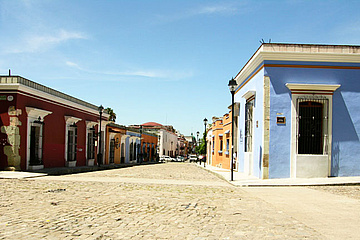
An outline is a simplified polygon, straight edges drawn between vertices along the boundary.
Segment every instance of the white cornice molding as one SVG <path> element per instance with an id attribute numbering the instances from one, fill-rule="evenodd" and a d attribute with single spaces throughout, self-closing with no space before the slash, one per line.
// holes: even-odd
<path id="1" fill-rule="evenodd" d="M 356 63 L 360 63 L 360 54 L 354 53 L 324 53 L 296 52 L 269 52 L 263 51 L 265 52 L 261 52 L 262 57 L 264 60 L 268 60 L 291 61 L 296 61 L 317 62 L 339 62 Z"/>
<path id="2" fill-rule="evenodd" d="M 28 117 L 35 118 L 41 117 L 39 118 L 43 119 L 48 115 L 53 113 L 51 111 L 47 111 L 45 110 L 32 107 L 26 107 L 26 110 Z"/>
<path id="3" fill-rule="evenodd" d="M 87 128 L 91 128 L 98 124 L 98 122 L 88 121 L 86 121 L 86 124 Z"/>
<path id="4" fill-rule="evenodd" d="M 251 97 L 256 95 L 256 91 L 254 90 L 250 90 L 248 91 L 241 97 L 247 99 Z"/>
<path id="5" fill-rule="evenodd" d="M 285 50 L 278 47 L 271 52 L 271 46 L 263 47 L 265 46 L 260 47 L 245 65 L 238 74 L 235 78 L 238 85 L 242 84 L 256 69 L 260 67 L 262 63 L 266 60 L 289 61 L 312 62 L 326 62 L 333 63 L 337 62 L 344 63 L 360 63 L 360 52 L 352 52 L 346 49 L 346 45 L 342 51 L 343 52 L 335 52 L 341 49 L 334 49 L 333 52 L 327 51 L 329 52 L 318 52 L 323 50 L 320 46 L 318 51 L 316 53 L 316 46 L 312 46 L 312 50 L 308 50 L 311 48 L 304 48 L 301 52 L 301 46 L 295 46 L 293 52 L 290 48 Z"/>
<path id="6" fill-rule="evenodd" d="M 333 92 L 338 89 L 341 85 L 337 84 L 336 85 L 318 84 L 301 84 L 291 83 L 287 83 L 285 84 L 288 89 L 292 91 L 326 91 Z"/>
<path id="7" fill-rule="evenodd" d="M 64 116 L 65 120 L 66 123 L 72 125 L 72 124 L 76 124 L 78 122 L 82 120 L 83 119 L 72 116 Z"/>

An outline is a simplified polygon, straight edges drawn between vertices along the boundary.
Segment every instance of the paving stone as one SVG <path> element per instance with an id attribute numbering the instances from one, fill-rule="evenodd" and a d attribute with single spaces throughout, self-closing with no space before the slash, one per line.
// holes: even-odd
<path id="1" fill-rule="evenodd" d="M 315 230 L 293 219 L 267 203 L 242 190 L 229 184 L 219 185 L 223 180 L 210 173 L 191 164 L 181 163 L 171 163 L 167 164 L 150 165 L 62 176 L 54 178 L 49 177 L 28 179 L 1 179 L 0 200 L 0 239 L 237 239 L 241 238 L 256 239 L 267 239 L 277 237 L 281 239 L 324 239 Z M 146 179 L 164 179 L 171 180 L 172 184 L 156 184 Z M 121 182 L 118 178 L 138 179 L 138 182 Z"/>

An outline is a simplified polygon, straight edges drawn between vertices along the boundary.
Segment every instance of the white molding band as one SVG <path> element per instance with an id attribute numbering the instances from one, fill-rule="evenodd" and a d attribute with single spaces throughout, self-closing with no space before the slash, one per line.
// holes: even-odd
<path id="1" fill-rule="evenodd" d="M 53 113 L 50 111 L 48 111 L 32 107 L 26 107 L 26 111 L 28 115 L 29 118 L 33 118 L 37 119 L 39 116 L 42 120 L 48 115 Z"/>
<path id="2" fill-rule="evenodd" d="M 99 122 L 87 121 L 86 120 L 86 124 L 87 128 L 91 128 L 97 125 L 98 123 Z"/>
<path id="3" fill-rule="evenodd" d="M 322 84 L 301 84 L 291 83 L 287 83 L 285 84 L 288 89 L 293 92 L 294 91 L 324 91 L 333 92 L 337 90 L 341 85 L 339 84 L 334 85 Z"/>
<path id="4" fill-rule="evenodd" d="M 243 84 L 246 80 L 265 60 L 273 61 L 286 61 L 309 62 L 319 62 L 336 63 L 340 62 L 351 63 L 360 63 L 360 46 L 331 45 L 317 45 L 295 44 L 282 44 L 270 43 L 261 45 L 237 75 L 235 79 L 238 85 Z"/>
<path id="5" fill-rule="evenodd" d="M 76 124 L 78 122 L 82 120 L 83 119 L 71 116 L 64 116 L 66 123 L 66 124 L 73 125 L 71 124 Z"/>
<path id="6" fill-rule="evenodd" d="M 251 97 L 256 95 L 256 91 L 254 90 L 250 90 L 246 92 L 242 97 L 242 98 L 249 99 Z"/>

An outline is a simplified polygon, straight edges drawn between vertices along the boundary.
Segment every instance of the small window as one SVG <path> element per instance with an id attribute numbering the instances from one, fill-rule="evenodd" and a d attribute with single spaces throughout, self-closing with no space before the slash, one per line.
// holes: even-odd
<path id="1" fill-rule="evenodd" d="M 253 97 L 248 99 L 246 104 L 245 107 L 245 152 L 252 152 L 252 146 L 253 128 L 253 114 L 254 100 L 255 100 Z"/>
<path id="2" fill-rule="evenodd" d="M 30 165 L 41 165 L 42 163 L 42 139 L 41 128 L 42 126 L 35 125 L 31 126 L 30 139 Z"/>
<path id="3" fill-rule="evenodd" d="M 121 143 L 121 163 L 125 163 L 125 144 L 123 143 Z"/>
<path id="4" fill-rule="evenodd" d="M 77 126 L 75 125 L 73 125 L 68 127 L 68 156 L 67 160 L 70 161 L 75 161 L 77 160 L 76 156 L 77 150 Z"/>
<path id="5" fill-rule="evenodd" d="M 95 134 L 95 128 L 92 128 L 88 130 L 88 138 L 87 155 L 87 159 L 94 159 L 95 157 L 95 143 L 96 139 Z"/>
<path id="6" fill-rule="evenodd" d="M 298 101 L 298 154 L 327 154 L 328 134 L 327 128 L 328 122 L 328 99 L 318 99 L 300 98 L 296 101 Z"/>
<path id="7" fill-rule="evenodd" d="M 130 161 L 134 160 L 133 159 L 133 143 L 130 144 L 130 148 L 129 151 L 130 155 L 129 158 L 130 156 Z"/>
<path id="8" fill-rule="evenodd" d="M 109 159 L 110 163 L 114 163 L 114 159 L 115 147 L 115 139 L 111 139 L 110 142 L 110 150 Z"/>

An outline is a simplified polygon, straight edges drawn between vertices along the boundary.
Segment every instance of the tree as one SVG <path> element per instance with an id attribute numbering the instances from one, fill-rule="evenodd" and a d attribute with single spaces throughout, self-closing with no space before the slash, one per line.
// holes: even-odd
<path id="1" fill-rule="evenodd" d="M 201 139 L 201 141 L 199 145 L 195 147 L 195 152 L 200 155 L 204 155 L 205 153 L 205 143 L 203 139 Z"/>
<path id="2" fill-rule="evenodd" d="M 205 149 L 205 144 L 204 137 L 205 137 L 207 133 L 202 134 L 204 135 L 203 138 L 200 139 L 200 143 L 199 145 L 195 147 L 195 151 L 197 154 L 204 155 L 206 154 Z"/>
<path id="3" fill-rule="evenodd" d="M 109 119 L 107 120 L 114 122 L 115 122 L 116 118 L 116 115 L 112 108 L 108 107 L 107 109 L 106 107 L 106 111 L 109 115 Z"/>

